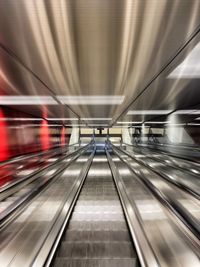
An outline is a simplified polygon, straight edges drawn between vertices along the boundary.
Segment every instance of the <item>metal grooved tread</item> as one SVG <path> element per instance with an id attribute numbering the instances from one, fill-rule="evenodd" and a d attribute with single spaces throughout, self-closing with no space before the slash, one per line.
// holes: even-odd
<path id="1" fill-rule="evenodd" d="M 114 184 L 109 166 L 104 152 L 97 152 L 77 202 L 70 220 L 69 224 L 59 247 L 54 261 L 52 265 L 54 267 L 94 267 L 118 267 L 116 266 L 130 267 L 139 266 L 137 256 L 130 238 L 121 205 Z"/>

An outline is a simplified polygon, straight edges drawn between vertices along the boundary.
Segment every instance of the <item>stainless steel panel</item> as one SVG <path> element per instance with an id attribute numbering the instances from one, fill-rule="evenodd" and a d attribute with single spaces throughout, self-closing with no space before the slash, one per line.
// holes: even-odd
<path id="1" fill-rule="evenodd" d="M 86 117 L 117 117 L 125 108 L 143 89 L 152 78 L 168 61 L 189 38 L 199 25 L 200 2 L 196 0 L 127 0 L 123 1 L 115 0 L 56 0 L 45 1 L 25 0 L 16 1 L 10 0 L 0 0 L 0 42 L 9 49 L 49 87 L 53 94 L 58 95 L 125 95 L 125 99 L 122 105 L 118 107 L 114 105 L 97 108 L 93 106 L 75 106 L 71 107 L 80 115 Z M 39 84 L 33 83 L 33 77 L 26 78 L 27 74 L 20 69 L 14 68 L 14 77 L 7 75 L 13 72 L 13 64 L 4 67 L 11 56 L 7 55 L 5 59 L 1 60 L 5 86 L 7 94 L 12 94 L 13 90 L 19 94 L 26 94 L 27 90 L 30 94 L 46 94 L 46 89 Z M 163 83 L 159 84 L 150 96 L 141 100 L 143 105 L 156 106 L 158 97 L 162 95 L 161 104 L 167 106 L 171 105 L 168 99 L 179 98 L 179 92 L 183 90 L 184 82 L 179 89 L 175 88 L 176 82 L 171 82 L 169 90 L 163 90 Z M 176 100 L 171 104 L 176 106 Z"/>

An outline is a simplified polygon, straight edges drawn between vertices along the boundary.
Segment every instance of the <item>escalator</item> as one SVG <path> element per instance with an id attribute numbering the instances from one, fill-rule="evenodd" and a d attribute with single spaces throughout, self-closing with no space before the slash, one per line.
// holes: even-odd
<path id="1" fill-rule="evenodd" d="M 105 151 L 98 149 L 95 155 L 90 169 L 75 206 L 68 224 L 58 246 L 52 263 L 51 264 L 52 267 L 77 266 L 81 267 L 83 266 L 88 267 L 92 266 L 107 267 L 118 266 L 129 267 L 140 266 L 137 256 L 128 228 L 113 179 L 111 171 L 106 158 Z"/>

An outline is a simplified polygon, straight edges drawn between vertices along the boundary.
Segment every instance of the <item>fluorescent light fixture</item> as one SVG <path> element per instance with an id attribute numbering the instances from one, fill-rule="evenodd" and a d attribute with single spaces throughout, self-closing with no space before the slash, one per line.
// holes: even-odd
<path id="1" fill-rule="evenodd" d="M 68 120 L 66 121 L 76 121 L 79 119 L 77 118 L 46 118 L 46 120 L 53 121 L 59 120 L 62 121 Z"/>
<path id="2" fill-rule="evenodd" d="M 200 43 L 198 43 L 187 56 L 181 64 L 180 64 L 169 74 L 167 78 L 190 78 L 200 78 Z"/>
<path id="3" fill-rule="evenodd" d="M 95 121 L 109 121 L 113 119 L 111 118 L 81 118 L 81 120 Z"/>
<path id="4" fill-rule="evenodd" d="M 122 104 L 122 103 L 124 100 L 124 96 L 122 95 L 113 96 L 111 95 L 90 95 L 72 96 L 64 96 L 58 95 L 57 98 L 62 104 L 73 105 L 117 105 Z"/>
<path id="5" fill-rule="evenodd" d="M 57 105 L 58 103 L 53 97 L 49 96 L 32 96 L 28 95 L 24 96 L 25 95 L 21 96 L 0 96 L 0 105 Z"/>
<path id="6" fill-rule="evenodd" d="M 118 121 L 117 124 L 140 124 L 144 122 L 142 121 L 136 121 L 130 122 L 132 121 L 126 122 L 122 121 Z"/>
<path id="7" fill-rule="evenodd" d="M 200 120 L 200 117 L 199 117 L 194 120 Z"/>
<path id="8" fill-rule="evenodd" d="M 148 121 L 143 123 L 147 124 L 166 124 L 171 122 L 169 121 Z"/>
<path id="9" fill-rule="evenodd" d="M 128 111 L 127 115 L 163 115 L 168 114 L 172 112 L 172 110 L 131 110 L 129 111 Z"/>
<path id="10" fill-rule="evenodd" d="M 178 110 L 172 113 L 172 115 L 175 114 L 181 114 L 179 115 L 189 114 L 193 115 L 194 114 L 200 114 L 200 110 L 196 109 L 192 109 L 194 110 Z"/>

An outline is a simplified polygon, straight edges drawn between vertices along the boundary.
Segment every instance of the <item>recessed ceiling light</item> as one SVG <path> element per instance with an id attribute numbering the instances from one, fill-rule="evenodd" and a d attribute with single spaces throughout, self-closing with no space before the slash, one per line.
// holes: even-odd
<path id="1" fill-rule="evenodd" d="M 0 96 L 0 105 L 58 105 L 58 103 L 53 97 L 49 96 L 32 96 L 28 95 L 24 96 L 25 95 L 21 96 Z"/>
<path id="2" fill-rule="evenodd" d="M 127 115 L 156 115 L 154 114 L 158 115 L 161 115 L 168 114 L 172 112 L 172 110 L 132 110 L 128 111 Z"/>
<path id="3" fill-rule="evenodd" d="M 122 104 L 122 103 L 124 100 L 124 96 L 122 95 L 113 96 L 109 95 L 94 95 L 68 96 L 64 96 L 58 95 L 57 97 L 62 104 L 73 105 L 117 105 Z"/>
<path id="4" fill-rule="evenodd" d="M 190 78 L 200 78 L 200 43 L 198 43 L 187 56 L 181 64 L 180 64 L 169 74 L 167 78 Z"/>

